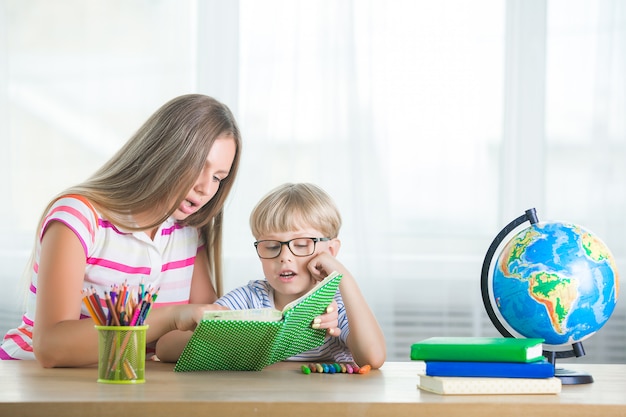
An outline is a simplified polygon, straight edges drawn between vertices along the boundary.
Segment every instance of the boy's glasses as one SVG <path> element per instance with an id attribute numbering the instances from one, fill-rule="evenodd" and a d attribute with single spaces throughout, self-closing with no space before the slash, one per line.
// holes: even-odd
<path id="1" fill-rule="evenodd" d="M 254 242 L 254 243 L 258 256 L 263 259 L 272 259 L 277 257 L 280 255 L 283 245 L 287 245 L 293 255 L 300 257 L 311 256 L 315 251 L 316 243 L 322 241 L 328 241 L 332 239 L 324 237 L 322 238 L 298 238 L 283 242 L 275 240 L 263 240 Z"/>

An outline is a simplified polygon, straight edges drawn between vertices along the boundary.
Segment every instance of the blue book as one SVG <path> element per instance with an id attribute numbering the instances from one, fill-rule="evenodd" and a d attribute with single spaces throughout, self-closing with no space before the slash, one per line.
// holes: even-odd
<path id="1" fill-rule="evenodd" d="M 426 367 L 425 374 L 429 376 L 477 377 L 496 377 L 519 378 L 549 378 L 554 376 L 554 365 L 546 360 L 542 360 L 535 362 L 524 363 L 506 362 L 480 362 L 436 361 L 425 361 Z"/>

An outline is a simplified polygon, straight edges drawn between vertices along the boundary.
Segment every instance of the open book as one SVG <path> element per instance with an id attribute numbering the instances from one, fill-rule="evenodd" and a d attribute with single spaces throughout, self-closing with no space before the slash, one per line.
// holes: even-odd
<path id="1" fill-rule="evenodd" d="M 335 271 L 303 296 L 285 306 L 282 311 L 269 308 L 259 309 L 207 311 L 203 319 L 198 325 L 175 366 L 174 371 L 228 370 L 257 371 L 269 365 L 322 345 L 326 336 L 325 329 L 312 329 L 311 324 L 314 318 L 324 313 L 336 294 L 342 276 Z"/>

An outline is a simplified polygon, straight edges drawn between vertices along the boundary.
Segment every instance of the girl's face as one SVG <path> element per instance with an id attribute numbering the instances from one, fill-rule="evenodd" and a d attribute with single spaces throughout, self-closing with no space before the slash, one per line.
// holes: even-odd
<path id="1" fill-rule="evenodd" d="M 321 241 L 316 243 L 315 249 L 314 253 L 308 256 L 295 256 L 291 251 L 287 245 L 281 245 L 281 249 L 280 253 L 276 258 L 268 259 L 260 258 L 265 278 L 275 291 L 275 303 L 280 305 L 280 309 L 285 304 L 303 295 L 315 285 L 317 281 L 312 276 L 307 267 L 310 261 L 318 254 L 327 249 L 329 242 Z M 298 238 L 315 238 L 326 237 L 318 230 L 309 228 L 287 232 L 270 234 L 261 236 L 256 240 L 275 240 L 281 242 L 286 242 Z"/>
<path id="2" fill-rule="evenodd" d="M 235 157 L 236 149 L 235 140 L 228 134 L 223 134 L 216 139 L 211 148 L 207 157 L 203 170 L 185 199 L 180 204 L 173 214 L 173 217 L 177 220 L 182 220 L 196 212 L 215 196 L 219 188 L 221 182 L 228 176 Z"/>

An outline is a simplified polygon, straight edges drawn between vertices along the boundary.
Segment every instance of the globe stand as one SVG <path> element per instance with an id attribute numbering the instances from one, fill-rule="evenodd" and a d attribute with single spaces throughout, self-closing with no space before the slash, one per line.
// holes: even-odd
<path id="1" fill-rule="evenodd" d="M 499 321 L 490 299 L 489 290 L 489 273 L 491 261 L 498 247 L 503 240 L 508 235 L 516 228 L 528 221 L 532 224 L 538 223 L 538 218 L 534 207 L 525 211 L 525 214 L 517 218 L 504 227 L 498 234 L 488 249 L 483 264 L 481 274 L 481 290 L 483 302 L 487 313 L 490 319 L 499 332 L 505 337 L 515 338 L 516 337 Z M 551 364 L 555 365 L 555 376 L 561 379 L 562 384 L 567 385 L 593 383 L 593 377 L 588 374 L 556 367 L 556 359 L 585 356 L 585 352 L 581 342 L 577 342 L 572 345 L 572 351 L 550 351 L 544 350 L 543 354 Z"/>
<path id="2" fill-rule="evenodd" d="M 593 378 L 590 374 L 583 372 L 570 370 L 556 367 L 556 358 L 563 358 L 580 357 L 585 355 L 585 351 L 581 342 L 572 343 L 572 350 L 566 351 L 554 351 L 544 350 L 543 354 L 551 364 L 555 365 L 555 376 L 559 378 L 564 385 L 585 384 L 594 382 Z"/>

